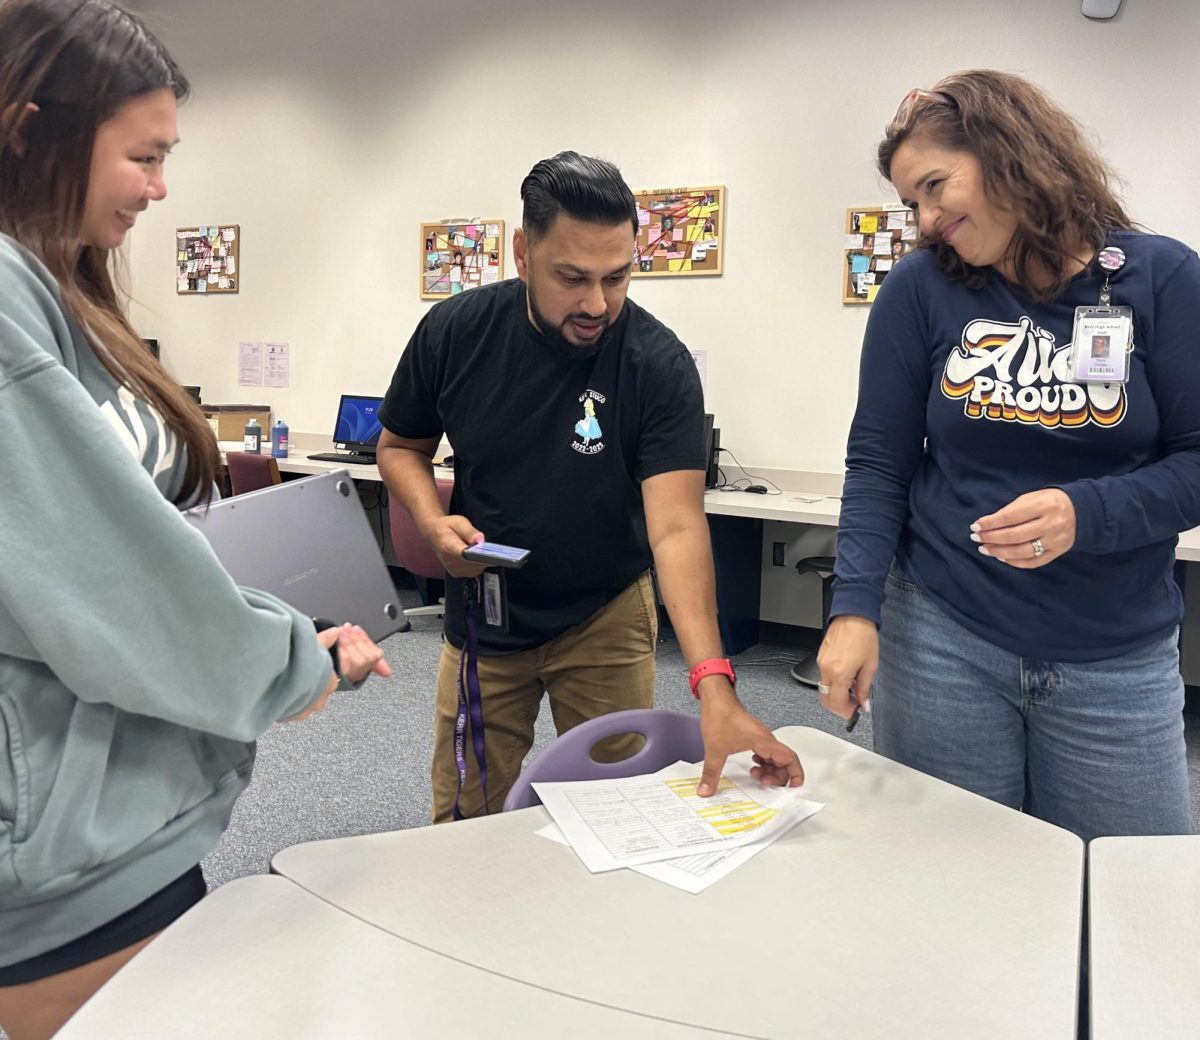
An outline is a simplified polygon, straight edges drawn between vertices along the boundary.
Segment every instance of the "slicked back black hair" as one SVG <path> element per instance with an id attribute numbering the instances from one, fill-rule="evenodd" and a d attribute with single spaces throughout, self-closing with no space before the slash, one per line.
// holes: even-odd
<path id="1" fill-rule="evenodd" d="M 581 155 L 573 151 L 563 151 L 536 164 L 522 182 L 520 194 L 523 202 L 522 225 L 528 239 L 536 239 L 546 234 L 559 214 L 564 213 L 577 220 L 606 225 L 616 225 L 628 221 L 635 235 L 638 229 L 637 210 L 633 195 L 617 167 L 609 161 Z"/>

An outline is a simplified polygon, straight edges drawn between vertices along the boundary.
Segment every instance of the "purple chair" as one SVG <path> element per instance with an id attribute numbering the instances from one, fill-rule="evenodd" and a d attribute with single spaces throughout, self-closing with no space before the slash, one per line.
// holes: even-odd
<path id="1" fill-rule="evenodd" d="M 691 762 L 701 761 L 704 755 L 699 716 L 655 709 L 638 709 L 610 713 L 587 721 L 562 734 L 548 746 L 523 770 L 506 797 L 502 810 L 506 811 L 540 805 L 541 801 L 532 787 L 533 782 L 571 781 L 620 778 L 648 774 L 680 760 Z M 619 762 L 603 763 L 593 760 L 591 752 L 596 743 L 608 737 L 637 732 L 645 737 L 645 745 L 632 756 Z"/>

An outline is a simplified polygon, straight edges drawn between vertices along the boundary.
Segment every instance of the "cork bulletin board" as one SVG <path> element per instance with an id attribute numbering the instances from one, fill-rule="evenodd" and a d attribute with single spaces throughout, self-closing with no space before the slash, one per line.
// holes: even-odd
<path id="1" fill-rule="evenodd" d="M 482 285 L 492 284 L 503 279 L 504 221 L 492 219 L 420 223 L 420 252 L 419 290 L 421 299 L 442 299 Z"/>
<path id="2" fill-rule="evenodd" d="M 177 295 L 197 295 L 237 293 L 240 285 L 240 227 L 236 224 L 214 224 L 176 229 L 176 271 Z"/>
<path id="3" fill-rule="evenodd" d="M 724 244 L 725 190 L 723 186 L 705 186 L 635 191 L 639 226 L 635 242 L 635 262 L 633 272 L 634 277 L 710 275 L 721 275 L 723 266 Z"/>
<path id="4" fill-rule="evenodd" d="M 889 204 L 884 206 L 851 208 L 846 211 L 842 288 L 842 303 L 871 303 L 893 266 L 916 244 L 918 229 L 912 211 L 898 204 Z"/>

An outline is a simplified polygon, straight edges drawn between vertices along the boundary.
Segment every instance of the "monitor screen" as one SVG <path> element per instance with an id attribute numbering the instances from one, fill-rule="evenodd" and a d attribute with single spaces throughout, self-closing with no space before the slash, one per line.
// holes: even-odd
<path id="1" fill-rule="evenodd" d="M 342 395 L 339 406 L 333 437 L 334 442 L 340 447 L 355 449 L 374 447 L 378 442 L 382 429 L 378 415 L 383 398 L 358 395 Z"/>
<path id="2" fill-rule="evenodd" d="M 718 476 L 716 446 L 714 435 L 714 424 L 715 416 L 711 413 L 704 413 L 704 443 L 703 450 L 706 461 L 706 475 L 705 484 L 706 488 L 716 487 L 719 481 Z"/>

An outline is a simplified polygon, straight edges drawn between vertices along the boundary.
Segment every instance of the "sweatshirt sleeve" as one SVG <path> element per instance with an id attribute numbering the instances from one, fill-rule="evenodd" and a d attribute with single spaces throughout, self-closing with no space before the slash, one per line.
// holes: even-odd
<path id="1" fill-rule="evenodd" d="M 238 740 L 252 740 L 277 720 L 294 715 L 314 701 L 332 678 L 331 662 L 307 618 L 267 594 L 237 588 L 201 536 L 160 493 L 150 476 L 124 446 L 87 391 L 58 360 L 65 323 L 50 290 L 33 279 L 8 279 L 0 322 L 0 572 L 0 654 L 43 662 L 81 701 L 110 703 L 121 709 Z"/>
<path id="2" fill-rule="evenodd" d="M 896 267 L 882 286 L 869 317 L 860 361 L 858 401 L 848 440 L 846 470 L 837 540 L 834 587 L 830 616 L 858 615 L 879 624 L 886 577 L 909 509 L 909 485 L 924 453 L 926 407 L 931 382 L 927 322 L 920 309 L 917 256 Z"/>
<path id="3" fill-rule="evenodd" d="M 1200 258 L 1190 250 L 1154 294 L 1153 341 L 1148 346 L 1144 368 L 1159 412 L 1161 458 L 1124 474 L 1074 481 L 1061 486 L 1071 499 L 1076 511 L 1075 552 L 1102 554 L 1129 550 L 1175 538 L 1179 533 L 1200 524 L 1200 363 L 1196 353 L 1200 343 L 1195 303 L 1200 297 Z"/>

